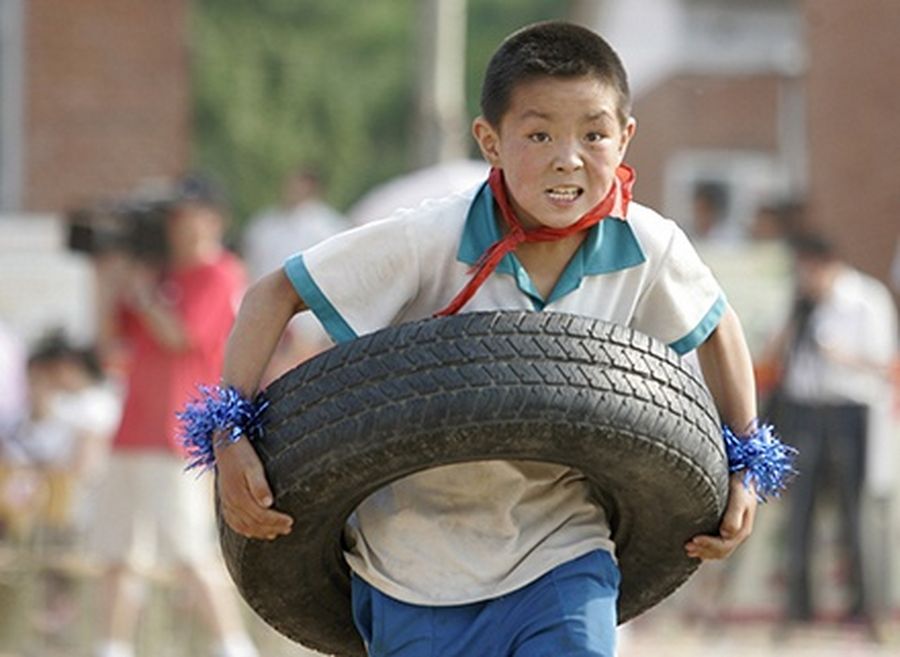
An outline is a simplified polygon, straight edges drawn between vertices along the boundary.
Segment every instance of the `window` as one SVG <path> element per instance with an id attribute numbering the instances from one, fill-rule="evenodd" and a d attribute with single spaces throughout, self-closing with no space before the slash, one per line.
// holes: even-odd
<path id="1" fill-rule="evenodd" d="M 664 213 L 678 220 L 695 237 L 738 239 L 746 236 L 759 205 L 774 198 L 784 198 L 790 191 L 784 163 L 773 154 L 749 151 L 715 150 L 689 150 L 678 153 L 666 166 L 664 194 Z"/>

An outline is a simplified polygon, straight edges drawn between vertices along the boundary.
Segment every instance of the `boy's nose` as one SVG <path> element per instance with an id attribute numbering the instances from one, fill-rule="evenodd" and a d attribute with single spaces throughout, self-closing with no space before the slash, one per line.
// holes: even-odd
<path id="1" fill-rule="evenodd" d="M 564 172 L 576 170 L 583 166 L 583 161 L 576 145 L 566 143 L 562 143 L 555 154 L 554 163 L 554 167 L 557 171 Z"/>

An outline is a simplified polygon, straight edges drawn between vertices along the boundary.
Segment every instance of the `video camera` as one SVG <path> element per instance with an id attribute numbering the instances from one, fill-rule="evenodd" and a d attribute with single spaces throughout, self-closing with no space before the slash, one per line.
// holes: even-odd
<path id="1" fill-rule="evenodd" d="M 102 202 L 70 211 L 66 216 L 67 228 L 67 245 L 70 250 L 93 256 L 111 252 L 119 252 L 150 263 L 165 263 L 168 258 L 168 246 L 165 226 L 167 217 L 180 203 L 197 203 L 214 206 L 225 212 L 225 201 L 221 190 L 208 179 L 195 175 L 189 175 L 169 185 L 147 187 L 124 199 Z"/>
<path id="2" fill-rule="evenodd" d="M 93 256 L 111 252 L 120 252 L 141 260 L 163 262 L 167 259 L 167 240 L 165 232 L 165 220 L 173 204 L 168 199 L 146 200 L 127 199 L 123 201 L 99 203 L 92 206 L 77 208 L 67 215 L 68 232 L 67 243 L 69 249 Z"/>

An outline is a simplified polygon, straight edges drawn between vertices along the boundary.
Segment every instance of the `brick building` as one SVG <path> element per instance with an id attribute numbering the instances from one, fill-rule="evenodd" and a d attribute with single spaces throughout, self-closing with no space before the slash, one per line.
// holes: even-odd
<path id="1" fill-rule="evenodd" d="M 188 0 L 1 0 L 0 5 L 0 321 L 30 344 L 50 328 L 62 327 L 77 341 L 88 342 L 95 336 L 92 268 L 87 259 L 65 249 L 65 230 L 59 220 L 60 212 L 80 205 L 127 194 L 144 181 L 179 175 L 189 164 L 191 133 L 188 36 Z"/>
<path id="2" fill-rule="evenodd" d="M 639 197 L 690 224 L 692 189 L 710 180 L 728 190 L 728 220 L 743 230 L 759 202 L 793 195 L 809 199 L 813 223 L 835 239 L 851 262 L 886 281 L 900 228 L 900 193 L 895 192 L 900 166 L 895 154 L 900 146 L 900 71 L 893 65 L 898 53 L 894 31 L 900 23 L 900 3 L 889 0 L 758 0 L 741 2 L 718 0 L 605 0 L 608 16 L 600 27 L 626 59 L 634 81 L 639 133 L 629 156 L 640 172 Z M 189 0 L 4 0 L 0 5 L 0 213 L 54 213 L 92 199 L 123 194 L 146 178 L 174 175 L 188 167 L 191 147 Z"/>
<path id="3" fill-rule="evenodd" d="M 900 158 L 900 72 L 894 64 L 900 54 L 895 34 L 900 21 L 900 4 L 891 0 L 757 0 L 753 2 L 726 2 L 719 0 L 646 0 L 640 4 L 612 0 L 604 29 L 625 59 L 635 82 L 635 108 L 639 129 L 628 158 L 639 170 L 639 197 L 691 226 L 691 190 L 708 181 L 723 186 L 728 195 L 727 222 L 744 230 L 758 204 L 790 198 L 803 199 L 809 204 L 808 223 L 834 240 L 842 254 L 854 265 L 887 282 L 900 235 Z"/>
<path id="4" fill-rule="evenodd" d="M 811 216 L 813 221 L 838 243 L 845 256 L 855 265 L 886 281 L 900 236 L 900 70 L 897 65 L 900 54 L 896 32 L 900 26 L 900 3 L 893 0 L 860 0 L 853 2 L 838 0 L 805 0 L 803 4 L 809 53 L 809 66 L 806 81 L 808 116 Z"/>
<path id="5" fill-rule="evenodd" d="M 4 0 L 0 114 L 2 121 L 0 172 L 3 182 L 0 211 L 53 212 L 93 199 L 126 193 L 145 178 L 177 174 L 189 164 L 191 106 L 189 101 L 188 0 L 80 0 L 74 3 L 57 0 Z"/>

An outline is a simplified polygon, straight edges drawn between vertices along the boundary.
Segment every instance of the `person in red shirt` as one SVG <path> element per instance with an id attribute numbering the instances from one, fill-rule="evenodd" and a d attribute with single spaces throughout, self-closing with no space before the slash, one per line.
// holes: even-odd
<path id="1" fill-rule="evenodd" d="M 243 265 L 223 245 L 225 215 L 219 196 L 212 187 L 195 178 L 179 182 L 164 218 L 167 252 L 162 266 L 121 254 L 110 254 L 98 259 L 101 343 L 114 349 L 124 363 L 125 398 L 121 422 L 113 440 L 108 471 L 97 495 L 93 552 L 107 565 L 108 600 L 97 657 L 131 657 L 143 583 L 136 574 L 146 567 L 174 568 L 179 580 L 192 589 L 207 617 L 220 657 L 256 657 L 256 651 L 243 628 L 234 593 L 224 588 L 226 583 L 216 550 L 209 482 L 185 475 L 182 449 L 179 444 L 176 413 L 197 391 L 197 384 L 215 384 L 219 379 L 224 348 L 245 283 Z"/>

